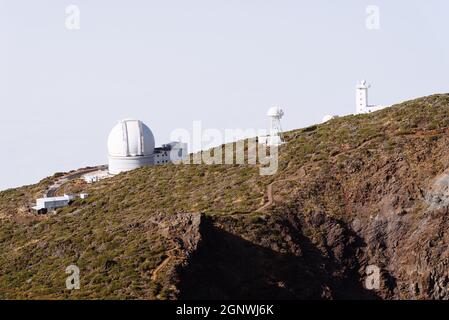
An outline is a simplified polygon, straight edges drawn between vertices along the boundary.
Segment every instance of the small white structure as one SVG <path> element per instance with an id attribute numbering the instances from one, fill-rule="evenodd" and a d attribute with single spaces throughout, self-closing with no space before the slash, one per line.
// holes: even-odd
<path id="1" fill-rule="evenodd" d="M 259 137 L 259 142 L 268 146 L 277 146 L 281 145 L 285 143 L 282 129 L 280 120 L 284 115 L 284 111 L 279 107 L 273 107 L 268 110 L 267 115 L 269 118 L 270 123 L 269 134 L 268 136 Z"/>
<path id="2" fill-rule="evenodd" d="M 33 206 L 32 209 L 38 211 L 36 212 L 40 214 L 47 213 L 48 211 L 52 211 L 56 209 L 68 206 L 78 195 L 73 195 L 64 194 L 64 196 L 52 197 L 48 197 L 40 198 L 36 199 L 36 206 Z M 89 195 L 86 193 L 82 193 L 78 196 L 82 199 L 86 199 Z"/>
<path id="3" fill-rule="evenodd" d="M 338 116 L 336 115 L 325 115 L 322 120 L 322 123 L 324 123 L 336 118 L 338 118 Z"/>
<path id="4" fill-rule="evenodd" d="M 68 206 L 71 201 L 76 197 L 72 195 L 63 195 L 65 196 L 54 197 L 50 197 L 40 198 L 36 199 L 36 206 L 35 206 L 31 208 L 35 210 L 39 213 L 45 213 L 52 210 L 63 207 Z"/>
<path id="5" fill-rule="evenodd" d="M 97 182 L 101 180 L 106 179 L 112 176 L 112 175 L 108 174 L 110 173 L 106 170 L 101 170 L 86 174 L 82 177 L 86 183 L 92 183 Z"/>
<path id="6" fill-rule="evenodd" d="M 368 89 L 372 86 L 368 84 L 367 84 L 366 80 L 362 80 L 356 87 L 356 114 L 364 114 L 380 110 L 388 107 L 390 106 L 370 105 L 369 106 L 368 99 Z"/>
<path id="7" fill-rule="evenodd" d="M 164 164 L 184 159 L 187 155 L 187 144 L 183 143 L 175 142 L 168 143 L 159 148 L 155 148 L 155 140 L 152 132 L 143 122 L 139 120 L 126 119 L 119 122 L 111 131 L 108 138 L 108 152 L 109 164 L 108 173 L 112 175 L 146 166 L 158 164 Z M 90 180 L 94 183 L 95 178 Z"/>

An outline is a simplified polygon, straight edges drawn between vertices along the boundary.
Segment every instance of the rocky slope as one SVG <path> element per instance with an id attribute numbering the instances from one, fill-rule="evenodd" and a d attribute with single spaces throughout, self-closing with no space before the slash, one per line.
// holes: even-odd
<path id="1" fill-rule="evenodd" d="M 28 205 L 36 195 L 45 190 L 57 177 L 48 178 L 36 185 L 0 192 L 0 298 L 100 299 L 105 298 L 141 299 L 212 298 L 339 299 L 449 299 L 448 251 L 449 165 L 449 95 L 435 95 L 403 103 L 372 114 L 338 118 L 324 124 L 290 132 L 286 136 L 288 143 L 280 149 L 279 172 L 273 176 L 260 176 L 256 165 L 170 165 L 140 169 L 88 186 L 76 181 L 64 185 L 60 192 L 85 190 L 92 195 L 86 200 L 79 200 L 54 214 L 38 217 L 28 211 Z M 69 291 L 65 287 L 65 269 L 70 263 L 80 267 L 81 289 Z M 365 287 L 366 267 L 375 264 L 380 270 L 380 289 L 370 291 Z"/>

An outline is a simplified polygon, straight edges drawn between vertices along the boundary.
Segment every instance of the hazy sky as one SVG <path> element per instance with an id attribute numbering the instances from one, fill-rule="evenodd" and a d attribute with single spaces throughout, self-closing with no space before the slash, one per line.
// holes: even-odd
<path id="1" fill-rule="evenodd" d="M 176 0 L 153 1 L 49 0 L 0 0 L 0 189 L 32 183 L 56 172 L 107 162 L 106 142 L 108 133 L 119 119 L 132 117 L 143 120 L 153 131 L 157 145 L 167 142 L 171 131 L 176 128 L 192 129 L 192 121 L 201 120 L 204 128 L 266 128 L 265 112 L 270 106 L 279 105 L 285 109 L 284 129 L 293 129 L 319 122 L 324 114 L 349 114 L 355 111 L 354 87 L 357 81 L 366 78 L 373 86 L 370 95 L 372 104 L 390 104 L 425 95 L 449 91 L 449 44 L 447 40 L 449 4 L 447 0 L 419 1 L 301 0 Z M 80 30 L 66 29 L 66 6 L 77 5 L 80 10 Z M 368 30 L 366 9 L 370 4 L 380 8 L 380 29 Z"/>

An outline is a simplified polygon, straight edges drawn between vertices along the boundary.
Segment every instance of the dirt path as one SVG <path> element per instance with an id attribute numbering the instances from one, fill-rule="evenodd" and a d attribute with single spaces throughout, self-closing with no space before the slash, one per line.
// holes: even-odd
<path id="1" fill-rule="evenodd" d="M 261 212 L 273 205 L 274 201 L 273 190 L 273 186 L 277 183 L 291 181 L 296 181 L 301 178 L 297 175 L 296 177 L 292 177 L 284 179 L 271 182 L 267 187 L 266 193 L 267 195 L 267 202 L 256 210 L 256 212 Z M 423 137 L 430 136 L 438 134 L 446 133 L 448 131 L 448 127 L 443 129 L 424 131 L 419 131 L 402 135 L 403 136 Z M 374 140 L 379 137 L 375 137 L 368 140 L 356 147 L 344 150 L 336 154 L 331 157 L 332 160 L 341 155 L 347 153 L 353 152 L 363 148 L 370 144 Z M 304 170 L 302 165 L 299 170 Z"/>
<path id="2" fill-rule="evenodd" d="M 155 282 L 157 280 L 159 272 L 166 267 L 169 263 L 174 257 L 173 253 L 175 249 L 176 248 L 166 251 L 167 256 L 161 264 L 160 264 L 152 271 L 151 276 L 151 280 Z M 151 218 L 150 217 L 149 221 L 154 224 L 158 226 L 161 230 L 162 235 L 168 239 L 168 234 L 165 233 L 164 230 L 166 227 L 166 225 Z"/>
<path id="3" fill-rule="evenodd" d="M 299 170 L 301 173 L 297 176 L 292 177 L 280 180 L 277 180 L 270 183 L 267 187 L 266 193 L 267 195 L 267 202 L 256 210 L 256 212 L 261 212 L 273 205 L 274 201 L 273 190 L 273 186 L 278 183 L 290 181 L 298 181 L 301 177 L 305 175 L 305 173 L 304 166 L 301 166 Z M 331 158 L 335 158 L 340 155 L 346 153 L 352 152 L 362 148 L 366 146 L 370 143 L 377 138 L 373 138 L 373 139 L 368 140 L 356 147 L 351 149 L 344 150 L 332 156 Z"/>
<path id="4" fill-rule="evenodd" d="M 274 203 L 273 188 L 274 184 L 282 182 L 291 181 L 295 181 L 298 179 L 296 178 L 288 178 L 290 179 L 286 179 L 274 181 L 267 186 L 267 190 L 266 192 L 268 201 L 262 206 L 255 211 L 257 212 L 261 212 L 268 208 L 269 207 Z"/>
<path id="5" fill-rule="evenodd" d="M 295 176 L 288 178 L 274 181 L 267 186 L 267 195 L 268 201 L 262 206 L 255 211 L 257 212 L 261 212 L 268 208 L 269 207 L 274 204 L 273 186 L 278 183 L 292 181 L 294 182 L 300 180 L 302 175 L 297 175 L 299 176 Z"/>
<path id="6" fill-rule="evenodd" d="M 42 240 L 40 239 L 34 239 L 30 241 L 21 246 L 14 249 L 15 252 L 17 252 L 24 248 L 37 243 Z"/>
<path id="7" fill-rule="evenodd" d="M 264 210 L 272 205 L 273 201 L 273 196 L 272 189 L 274 182 L 271 182 L 267 187 L 267 194 L 268 202 L 266 203 L 261 207 L 256 210 L 256 212 L 260 212 L 264 211 Z"/>
<path id="8" fill-rule="evenodd" d="M 152 281 L 157 281 L 158 273 L 166 266 L 167 266 L 170 261 L 173 257 L 174 256 L 170 253 L 175 250 L 173 249 L 166 252 L 167 256 L 161 264 L 152 271 L 151 278 Z"/>

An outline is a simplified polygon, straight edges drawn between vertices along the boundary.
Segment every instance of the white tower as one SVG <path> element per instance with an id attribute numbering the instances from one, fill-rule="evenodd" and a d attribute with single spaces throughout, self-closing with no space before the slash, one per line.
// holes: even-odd
<path id="1" fill-rule="evenodd" d="M 368 90 L 371 86 L 367 84 L 366 80 L 362 80 L 356 87 L 356 113 L 359 114 L 367 113 L 369 112 L 368 107 Z"/>
<path id="2" fill-rule="evenodd" d="M 267 135 L 267 143 L 265 143 L 269 146 L 277 146 L 283 144 L 284 142 L 283 134 L 280 121 L 284 114 L 284 111 L 279 107 L 273 107 L 268 110 L 267 115 L 269 117 L 270 123 L 270 132 L 268 137 Z"/>

